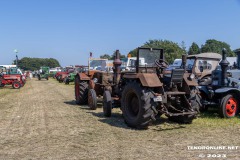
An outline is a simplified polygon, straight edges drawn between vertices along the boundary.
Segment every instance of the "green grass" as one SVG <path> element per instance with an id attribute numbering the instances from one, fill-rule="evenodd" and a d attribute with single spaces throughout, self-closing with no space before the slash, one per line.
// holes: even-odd
<path id="1" fill-rule="evenodd" d="M 199 115 L 198 119 L 195 120 L 194 124 L 198 126 L 209 127 L 226 127 L 240 125 L 240 115 L 235 116 L 237 117 L 231 118 L 221 118 L 218 113 L 217 109 L 213 108 L 210 108 L 208 111 L 204 112 Z"/>

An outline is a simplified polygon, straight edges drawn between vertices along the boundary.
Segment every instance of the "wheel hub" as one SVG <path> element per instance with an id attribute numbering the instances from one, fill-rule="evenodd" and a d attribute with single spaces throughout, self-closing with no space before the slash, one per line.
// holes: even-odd
<path id="1" fill-rule="evenodd" d="M 237 108 L 237 103 L 235 99 L 234 98 L 230 98 L 227 102 L 226 107 L 226 112 L 228 116 L 234 116 L 236 112 Z"/>

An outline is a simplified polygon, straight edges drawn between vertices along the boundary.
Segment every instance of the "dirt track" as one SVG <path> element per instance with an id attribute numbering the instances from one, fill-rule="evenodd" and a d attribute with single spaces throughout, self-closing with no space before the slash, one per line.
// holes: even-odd
<path id="1" fill-rule="evenodd" d="M 209 153 L 224 154 L 230 159 L 240 159 L 240 148 L 236 150 L 188 150 L 187 146 L 240 146 L 240 123 L 231 120 L 228 125 L 219 126 L 212 124 L 201 124 L 201 121 L 196 120 L 190 125 L 181 125 L 174 123 L 169 123 L 166 119 L 162 119 L 148 129 L 141 131 L 132 129 L 126 126 L 121 115 L 121 113 L 118 109 L 114 109 L 114 113 L 112 118 L 104 118 L 101 107 L 94 111 L 88 110 L 86 106 L 81 106 L 75 105 L 74 96 L 73 85 L 67 86 L 59 83 L 52 79 L 48 81 L 32 79 L 26 86 L 19 90 L 15 90 L 10 94 L 3 95 L 0 99 L 0 159 L 97 159 L 179 159 L 204 159 L 198 157 L 200 153 L 205 155 Z"/>

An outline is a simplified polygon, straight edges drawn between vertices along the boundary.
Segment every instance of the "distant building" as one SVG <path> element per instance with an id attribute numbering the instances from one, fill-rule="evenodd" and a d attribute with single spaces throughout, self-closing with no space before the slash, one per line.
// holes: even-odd
<path id="1" fill-rule="evenodd" d="M 5 67 L 7 68 L 5 69 L 9 69 L 13 67 L 16 67 L 16 65 L 0 65 L 0 66 Z"/>

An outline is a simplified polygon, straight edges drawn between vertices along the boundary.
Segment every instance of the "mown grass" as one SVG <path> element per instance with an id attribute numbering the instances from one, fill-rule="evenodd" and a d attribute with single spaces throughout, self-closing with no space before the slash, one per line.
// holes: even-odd
<path id="1" fill-rule="evenodd" d="M 61 85 L 64 85 L 69 87 L 73 87 L 74 86 L 74 82 L 70 82 L 67 86 L 64 82 L 60 83 L 55 79 L 53 78 L 49 78 L 49 81 L 52 81 Z"/>
<path id="2" fill-rule="evenodd" d="M 204 112 L 202 112 L 199 116 L 197 120 L 196 119 L 194 123 L 196 126 L 209 127 L 217 127 L 215 128 L 222 127 L 228 127 L 233 126 L 240 125 L 240 117 L 239 113 L 236 117 L 232 118 L 221 118 L 218 113 L 218 110 L 215 108 L 210 108 L 208 111 Z"/>
<path id="3" fill-rule="evenodd" d="M 8 94 L 13 92 L 14 89 L 12 89 L 12 86 L 4 86 L 6 87 L 1 87 L 0 90 L 0 97 L 2 97 Z"/>

